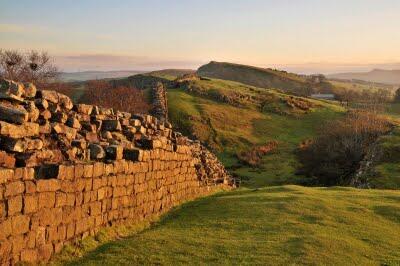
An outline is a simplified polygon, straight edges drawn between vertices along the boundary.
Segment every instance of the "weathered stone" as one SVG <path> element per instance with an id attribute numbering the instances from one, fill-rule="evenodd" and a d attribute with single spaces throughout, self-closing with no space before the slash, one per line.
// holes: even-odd
<path id="1" fill-rule="evenodd" d="M 117 120 L 103 120 L 102 123 L 101 130 L 104 131 L 121 131 L 122 129 L 120 122 Z"/>
<path id="2" fill-rule="evenodd" d="M 79 140 L 73 140 L 71 143 L 72 146 L 75 147 L 79 148 L 80 149 L 86 149 L 87 147 L 87 142 L 83 139 Z"/>
<path id="3" fill-rule="evenodd" d="M 56 122 L 63 124 L 65 124 L 68 118 L 67 114 L 63 112 L 59 111 L 54 113 L 51 116 L 51 121 Z"/>
<path id="4" fill-rule="evenodd" d="M 46 165 L 41 165 L 41 166 L 36 168 L 35 171 L 35 177 L 38 179 L 46 179 L 57 178 L 57 177 L 59 173 L 59 165 L 55 164 L 44 164 Z"/>
<path id="5" fill-rule="evenodd" d="M 98 136 L 96 132 L 87 132 L 83 135 L 85 136 L 85 140 L 89 142 L 96 143 L 100 142 L 99 141 Z"/>
<path id="6" fill-rule="evenodd" d="M 28 150 L 38 150 L 42 149 L 43 145 L 43 141 L 40 139 L 17 139 L 5 137 L 3 137 L 0 142 L 5 149 L 9 151 L 16 152 L 24 152 Z"/>
<path id="7" fill-rule="evenodd" d="M 28 114 L 25 109 L 21 106 L 17 107 L 10 105 L 5 105 L 4 103 L 0 103 L 0 120 L 9 122 L 17 124 L 21 124 L 27 121 L 28 121 Z"/>
<path id="8" fill-rule="evenodd" d="M 28 113 L 28 121 L 32 122 L 36 122 L 39 117 L 40 113 L 39 109 L 38 109 L 34 103 L 35 102 L 29 101 L 26 105 L 26 110 Z"/>
<path id="9" fill-rule="evenodd" d="M 102 131 L 101 134 L 103 138 L 108 140 L 113 138 L 113 136 L 110 131 Z"/>
<path id="10" fill-rule="evenodd" d="M 2 121 L 0 121 L 0 135 L 7 136 L 15 138 L 20 138 L 27 137 L 38 136 L 39 132 L 39 125 L 35 123 L 33 123 L 27 122 L 21 125 L 15 125 Z"/>
<path id="11" fill-rule="evenodd" d="M 92 143 L 90 144 L 89 144 L 90 158 L 92 160 L 101 159 L 105 157 L 105 153 L 103 148 L 100 145 Z"/>
<path id="12" fill-rule="evenodd" d="M 62 94 L 58 94 L 59 98 L 59 102 L 61 105 L 63 107 L 68 110 L 71 110 L 73 108 L 73 104 L 71 99 L 67 96 Z"/>
<path id="13" fill-rule="evenodd" d="M 59 95 L 56 91 L 48 90 L 39 90 L 37 93 L 39 97 L 40 98 L 44 99 L 49 102 L 57 104 L 59 101 Z"/>
<path id="14" fill-rule="evenodd" d="M 142 159 L 142 151 L 138 149 L 124 149 L 123 152 L 123 158 L 130 161 L 141 161 Z"/>
<path id="15" fill-rule="evenodd" d="M 51 112 L 48 110 L 42 110 L 44 111 L 40 112 L 39 117 L 40 117 L 45 120 L 49 120 L 52 116 Z"/>
<path id="16" fill-rule="evenodd" d="M 77 104 L 74 109 L 79 113 L 84 114 L 90 115 L 92 113 L 93 107 L 92 105 L 82 104 Z"/>
<path id="17" fill-rule="evenodd" d="M 50 134 L 52 129 L 52 128 L 49 122 L 46 121 L 44 124 L 39 126 L 39 133 L 42 134 Z"/>
<path id="18" fill-rule="evenodd" d="M 41 109 L 47 109 L 49 106 L 49 104 L 47 100 L 40 98 L 37 99 L 36 98 L 34 102 L 37 107 Z"/>
<path id="19" fill-rule="evenodd" d="M 7 154 L 6 152 L 2 151 L 0 151 L 0 166 L 3 167 L 10 168 L 14 168 L 15 166 L 16 161 L 15 157 L 11 154 Z"/>
<path id="20" fill-rule="evenodd" d="M 66 120 L 66 124 L 70 127 L 77 129 L 81 129 L 81 125 L 78 119 L 77 119 L 73 117 L 69 117 L 67 121 Z"/>
<path id="21" fill-rule="evenodd" d="M 115 160 L 119 160 L 123 158 L 123 147 L 121 146 L 115 145 L 111 145 L 107 147 L 106 148 L 106 158 L 108 159 Z"/>
<path id="22" fill-rule="evenodd" d="M 34 98 L 36 96 L 37 90 L 35 85 L 31 83 L 25 83 L 24 85 L 23 96 L 27 98 Z"/>
<path id="23" fill-rule="evenodd" d="M 20 101 L 24 100 L 21 97 L 23 93 L 24 88 L 22 83 L 12 81 L 3 79 L 0 79 L 0 98 L 5 99 Z"/>
<path id="24" fill-rule="evenodd" d="M 62 134 L 66 136 L 67 138 L 71 140 L 76 138 L 77 130 L 73 128 L 72 128 L 60 123 L 52 123 L 52 127 L 54 131 L 58 134 Z"/>

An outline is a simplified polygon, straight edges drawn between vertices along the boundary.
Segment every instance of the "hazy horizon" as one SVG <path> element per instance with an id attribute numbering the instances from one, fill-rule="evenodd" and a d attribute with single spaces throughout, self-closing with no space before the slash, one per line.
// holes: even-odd
<path id="1" fill-rule="evenodd" d="M 143 1 L 116 0 L 111 2 L 102 0 L 97 1 L 89 0 L 73 5 L 68 1 L 55 1 L 45 0 L 38 2 L 28 0 L 12 1 L 0 2 L 0 48 L 26 50 L 32 49 L 45 50 L 55 57 L 56 62 L 62 71 L 113 70 L 142 70 L 147 71 L 166 68 L 195 68 L 212 60 L 245 64 L 263 67 L 279 68 L 298 73 L 332 73 L 354 71 L 367 71 L 375 68 L 400 69 L 400 35 L 396 33 L 400 25 L 397 12 L 400 8 L 400 2 L 392 0 L 375 1 L 367 0 L 324 2 L 313 0 L 298 0 L 294 5 L 292 1 L 255 0 L 250 2 L 241 0 L 233 1 L 163 1 L 159 0 Z"/>

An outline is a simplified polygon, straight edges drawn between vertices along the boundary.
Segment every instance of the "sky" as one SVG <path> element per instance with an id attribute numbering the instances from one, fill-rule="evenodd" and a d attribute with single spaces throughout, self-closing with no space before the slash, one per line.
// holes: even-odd
<path id="1" fill-rule="evenodd" d="M 326 73 L 348 71 L 361 71 L 373 68 L 400 68 L 400 0 L 177 0 L 112 0 L 82 0 L 78 1 L 50 0 L 0 0 L 0 48 L 26 50 L 34 49 L 48 51 L 55 59 L 58 66 L 65 71 L 102 70 L 150 70 L 164 68 L 195 68 L 212 60 L 248 64 L 264 67 L 277 67 L 302 73 L 315 72 Z"/>

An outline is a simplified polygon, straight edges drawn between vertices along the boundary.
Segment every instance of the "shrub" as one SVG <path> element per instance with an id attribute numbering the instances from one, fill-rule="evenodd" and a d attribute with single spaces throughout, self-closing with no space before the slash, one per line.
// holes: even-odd
<path id="1" fill-rule="evenodd" d="M 237 158 L 243 163 L 253 167 L 258 167 L 261 163 L 262 157 L 267 154 L 276 149 L 276 148 L 278 144 L 276 141 L 271 141 L 266 144 L 260 146 L 256 146 L 252 148 L 248 151 L 244 151 L 237 154 Z"/>
<path id="2" fill-rule="evenodd" d="M 106 81 L 100 81 L 97 80 L 93 81 L 88 81 L 87 88 L 83 97 L 83 102 L 108 108 L 114 108 L 118 110 L 133 113 L 148 113 L 151 107 L 147 101 L 143 91 L 135 88 L 131 88 L 126 86 L 120 86 L 114 87 Z"/>
<path id="3" fill-rule="evenodd" d="M 298 156 L 302 166 L 299 173 L 307 175 L 312 178 L 314 184 L 330 186 L 335 185 L 348 185 L 353 174 L 358 168 L 361 161 L 366 154 L 369 146 L 376 141 L 378 137 L 386 133 L 390 130 L 391 126 L 386 120 L 368 112 L 359 112 L 350 112 L 344 119 L 327 122 L 319 131 L 316 138 L 306 145 L 299 149 Z"/>

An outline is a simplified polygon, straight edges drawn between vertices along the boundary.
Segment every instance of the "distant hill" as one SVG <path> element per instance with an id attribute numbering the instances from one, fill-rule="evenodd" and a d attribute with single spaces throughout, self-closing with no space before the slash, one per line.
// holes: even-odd
<path id="1" fill-rule="evenodd" d="M 399 85 L 400 83 L 400 70 L 392 70 L 374 69 L 374 70 L 367 72 L 342 73 L 328 75 L 329 78 L 341 79 L 350 80 L 361 80 L 371 82 L 383 83 L 395 85 Z"/>
<path id="2" fill-rule="evenodd" d="M 187 74 L 191 74 L 196 72 L 196 70 L 188 69 L 165 69 L 161 70 L 153 71 L 146 74 L 148 74 L 154 76 L 162 77 L 167 78 L 174 78 Z"/>
<path id="3" fill-rule="evenodd" d="M 302 95 L 308 95 L 316 90 L 320 91 L 321 90 L 327 92 L 331 90 L 332 85 L 327 82 L 321 82 L 315 83 L 305 76 L 301 76 L 296 74 L 274 69 L 265 68 L 222 62 L 211 61 L 211 62 L 200 67 L 197 72 L 200 76 L 204 76 L 208 77 L 234 81 L 262 88 L 273 88 L 280 89 L 287 92 L 290 92 Z"/>
<path id="4" fill-rule="evenodd" d="M 129 86 L 134 87 L 140 89 L 149 89 L 156 86 L 157 83 L 160 82 L 168 86 L 173 86 L 173 80 L 180 76 L 187 74 L 195 73 L 195 70 L 185 69 L 162 69 L 164 70 L 159 70 L 145 73 L 137 74 L 122 78 L 116 79 L 110 81 L 116 86 Z"/>
<path id="5" fill-rule="evenodd" d="M 144 71 L 129 70 L 124 70 L 120 71 L 93 71 L 71 72 L 61 72 L 59 78 L 63 81 L 69 82 L 74 81 L 82 81 L 98 79 L 102 79 L 119 78 L 126 77 L 137 74 L 142 73 L 144 73 Z"/>

